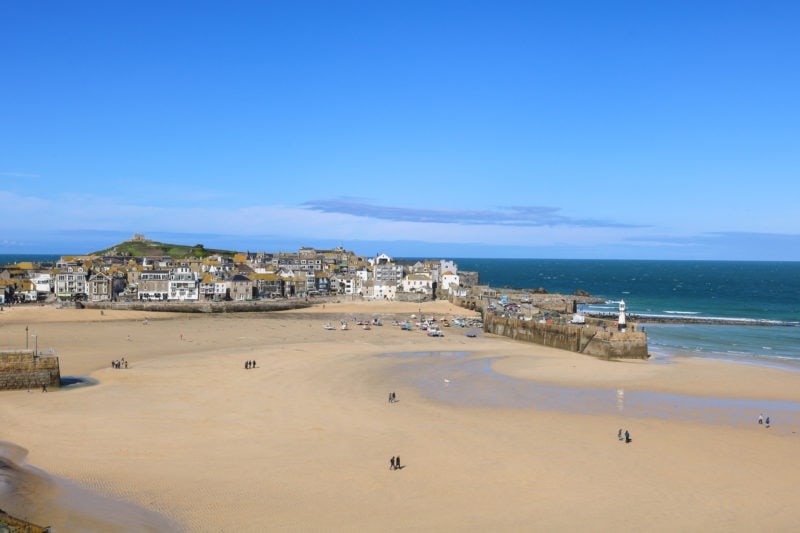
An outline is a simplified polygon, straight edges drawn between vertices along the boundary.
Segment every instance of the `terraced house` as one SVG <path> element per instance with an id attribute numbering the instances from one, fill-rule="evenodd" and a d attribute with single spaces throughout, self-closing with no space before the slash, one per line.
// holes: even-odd
<path id="1" fill-rule="evenodd" d="M 213 300 L 217 301 L 225 299 L 227 295 L 227 284 L 223 278 L 207 272 L 202 278 L 199 285 L 200 298 L 204 300 Z"/>
<path id="2" fill-rule="evenodd" d="M 249 300 L 253 298 L 253 283 L 248 277 L 241 275 L 236 275 L 229 281 L 230 289 L 230 297 L 232 300 L 239 301 Z"/>
<path id="3" fill-rule="evenodd" d="M 169 271 L 165 270 L 153 270 L 151 271 L 142 271 L 139 275 L 137 296 L 139 300 L 167 300 L 169 295 Z"/>
<path id="4" fill-rule="evenodd" d="M 102 301 L 108 301 L 112 299 L 113 289 L 113 280 L 111 276 L 103 273 L 95 273 L 90 276 L 87 282 L 87 296 L 89 301 L 97 302 Z"/>
<path id="5" fill-rule="evenodd" d="M 54 292 L 59 298 L 70 299 L 78 297 L 87 293 L 87 274 L 83 266 L 71 265 L 67 265 L 59 269 L 55 275 Z"/>
<path id="6" fill-rule="evenodd" d="M 172 270 L 169 276 L 168 287 L 169 299 L 176 301 L 195 301 L 199 300 L 199 278 L 197 273 L 193 271 L 191 267 L 187 266 L 181 266 Z"/>

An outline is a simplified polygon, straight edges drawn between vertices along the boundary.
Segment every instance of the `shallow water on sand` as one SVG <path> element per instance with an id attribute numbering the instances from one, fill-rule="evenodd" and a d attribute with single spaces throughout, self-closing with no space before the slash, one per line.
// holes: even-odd
<path id="1" fill-rule="evenodd" d="M 66 532 L 97 533 L 119 533 L 181 531 L 180 527 L 160 515 L 127 502 L 98 495 L 67 481 L 50 475 L 25 463 L 28 450 L 7 442 L 0 442 L 0 508 L 14 516 L 25 519 L 42 526 L 51 526 L 53 533 Z"/>
<path id="2" fill-rule="evenodd" d="M 451 351 L 439 358 L 434 353 L 426 352 L 424 359 L 410 354 L 384 354 L 393 357 L 404 357 L 404 362 L 393 369 L 393 377 L 401 379 L 419 391 L 423 396 L 440 402 L 463 407 L 486 408 L 526 408 L 582 414 L 615 415 L 631 418 L 657 418 L 729 426 L 743 426 L 755 424 L 760 413 L 770 417 L 771 430 L 779 433 L 790 434 L 800 430 L 800 402 L 724 399 L 626 390 L 582 389 L 530 381 L 499 374 L 491 368 L 497 358 L 484 358 L 452 357 Z"/>

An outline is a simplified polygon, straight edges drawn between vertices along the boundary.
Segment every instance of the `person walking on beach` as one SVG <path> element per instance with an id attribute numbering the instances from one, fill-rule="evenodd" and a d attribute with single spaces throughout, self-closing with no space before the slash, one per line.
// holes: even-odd
<path id="1" fill-rule="evenodd" d="M 47 390 L 47 386 L 44 382 L 42 385 L 42 393 L 44 393 L 48 392 Z"/>
<path id="2" fill-rule="evenodd" d="M 400 457 L 398 456 L 396 456 L 395 461 L 395 469 L 401 469 Z"/>
<path id="3" fill-rule="evenodd" d="M 770 426 L 770 418 L 768 415 L 765 420 L 765 424 L 767 428 Z"/>
<path id="4" fill-rule="evenodd" d="M 390 462 L 390 470 L 394 470 L 395 468 L 395 458 L 396 457 L 392 456 Z"/>
<path id="5" fill-rule="evenodd" d="M 630 443 L 631 442 L 630 435 L 629 431 L 627 429 L 625 432 L 625 441 L 626 443 Z"/>
<path id="6" fill-rule="evenodd" d="M 618 431 L 618 440 L 621 441 L 623 440 L 622 428 L 621 430 L 621 427 Z"/>

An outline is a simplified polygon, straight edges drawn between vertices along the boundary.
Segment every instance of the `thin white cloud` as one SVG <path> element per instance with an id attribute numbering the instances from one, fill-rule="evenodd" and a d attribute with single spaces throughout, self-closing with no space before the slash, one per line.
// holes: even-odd
<path id="1" fill-rule="evenodd" d="M 548 206 L 529 206 L 517 205 L 494 208 L 472 209 L 444 208 L 425 208 L 379 205 L 355 198 L 339 198 L 335 199 L 310 201 L 301 205 L 310 210 L 325 213 L 335 213 L 346 214 L 373 219 L 401 222 L 439 223 L 461 225 L 512 226 L 535 227 L 571 226 L 586 227 L 634 227 L 631 225 L 609 220 L 588 219 L 573 217 L 562 214 L 560 208 Z"/>
<path id="2" fill-rule="evenodd" d="M 0 172 L 0 176 L 16 178 L 20 178 L 31 179 L 38 178 L 41 176 L 38 174 L 29 173 L 11 172 Z"/>

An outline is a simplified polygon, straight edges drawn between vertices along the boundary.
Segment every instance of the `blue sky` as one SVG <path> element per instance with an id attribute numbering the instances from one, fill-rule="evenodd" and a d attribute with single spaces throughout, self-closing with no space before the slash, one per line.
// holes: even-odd
<path id="1" fill-rule="evenodd" d="M 800 99 L 800 2 L 495 2 L 265 2 L 108 2 L 0 2 L 0 253 L 82 253 L 109 246 L 139 233 L 158 240 L 241 250 L 290 251 L 302 246 L 343 246 L 365 255 L 479 257 L 800 260 Z"/>

